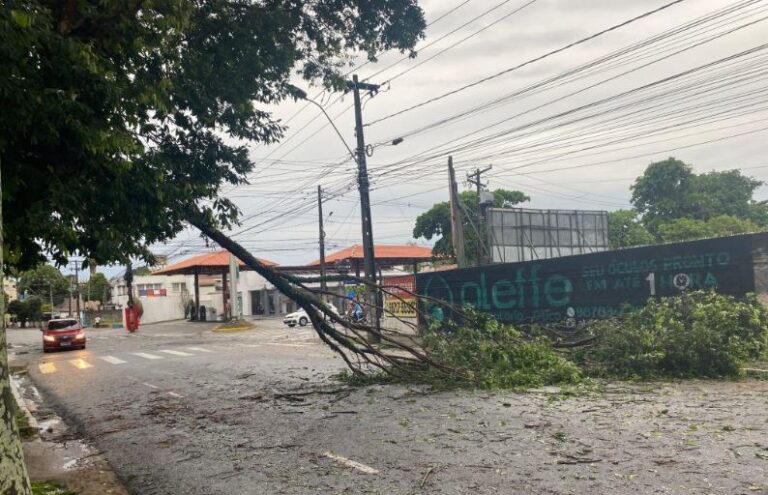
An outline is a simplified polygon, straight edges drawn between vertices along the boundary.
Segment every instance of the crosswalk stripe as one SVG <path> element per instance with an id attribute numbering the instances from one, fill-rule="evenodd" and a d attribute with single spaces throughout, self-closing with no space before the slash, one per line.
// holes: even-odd
<path id="1" fill-rule="evenodd" d="M 188 347 L 187 349 L 198 352 L 203 352 L 210 353 L 214 351 L 212 351 L 208 349 L 197 347 Z"/>
<path id="2" fill-rule="evenodd" d="M 67 361 L 73 366 L 79 369 L 86 369 L 94 366 L 92 365 L 86 361 L 80 358 L 76 359 Z"/>
<path id="3" fill-rule="evenodd" d="M 112 356 L 101 356 L 100 358 L 105 361 L 114 365 L 123 364 L 127 362 L 123 360 Z"/>
<path id="4" fill-rule="evenodd" d="M 42 374 L 49 374 L 54 373 L 58 370 L 57 369 L 54 363 L 41 363 L 43 364 L 39 364 L 39 368 Z"/>
<path id="5" fill-rule="evenodd" d="M 146 353 L 140 352 L 142 353 L 133 353 L 134 355 L 147 359 L 153 360 L 162 359 L 162 356 L 153 355 L 153 354 Z"/>
<path id="6" fill-rule="evenodd" d="M 178 356 L 192 356 L 193 354 L 188 353 L 180 351 L 170 350 L 160 350 L 160 352 Z"/>

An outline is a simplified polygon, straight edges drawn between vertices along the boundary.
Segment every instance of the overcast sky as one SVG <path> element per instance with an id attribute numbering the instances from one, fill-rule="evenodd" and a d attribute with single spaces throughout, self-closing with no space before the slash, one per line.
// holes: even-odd
<path id="1" fill-rule="evenodd" d="M 629 206 L 629 186 L 650 162 L 676 156 L 701 171 L 742 168 L 753 177 L 768 180 L 766 95 L 765 50 L 692 72 L 689 78 L 677 78 L 641 91 L 637 88 L 766 43 L 768 4 L 760 1 L 687 0 L 644 19 L 472 87 L 382 121 L 377 120 L 511 68 L 661 6 L 671 0 L 469 0 L 428 0 L 421 3 L 429 23 L 463 3 L 458 9 L 429 26 L 416 58 L 403 61 L 401 53 L 383 53 L 378 61 L 355 69 L 360 78 L 383 85 L 379 94 L 364 101 L 365 140 L 371 145 L 406 136 L 399 146 L 377 146 L 368 161 L 376 243 L 432 243 L 411 236 L 415 218 L 436 202 L 447 200 L 447 156 L 452 153 L 463 190 L 468 169 L 493 165 L 488 177 L 489 188 L 519 189 L 531 197 L 530 208 L 595 209 L 612 210 Z M 273 110 L 289 127 L 283 143 L 251 151 L 258 164 L 252 185 L 225 192 L 243 208 L 243 226 L 230 232 L 257 256 L 287 265 L 304 264 L 318 258 L 316 188 L 319 183 L 329 197 L 324 204 L 328 252 L 360 242 L 360 218 L 354 166 L 343 144 L 317 108 L 288 101 Z M 297 81 L 327 109 L 351 149 L 355 142 L 351 95 L 326 94 Z M 730 6 L 732 10 L 629 53 L 563 79 L 546 80 Z M 172 254 L 175 259 L 205 250 L 203 240 L 187 231 L 156 252 Z M 415 130 L 506 96 L 504 102 L 414 135 Z M 579 107 L 613 97 L 602 104 L 574 112 Z M 757 199 L 768 199 L 768 189 L 762 187 Z M 636 90 L 620 100 L 615 95 Z"/>

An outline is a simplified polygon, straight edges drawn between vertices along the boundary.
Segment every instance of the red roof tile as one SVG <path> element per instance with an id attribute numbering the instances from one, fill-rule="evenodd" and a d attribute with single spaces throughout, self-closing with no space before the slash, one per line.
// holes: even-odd
<path id="1" fill-rule="evenodd" d="M 164 274 L 193 273 L 196 268 L 202 271 L 223 270 L 229 267 L 229 259 L 230 253 L 225 250 L 220 250 L 195 256 L 167 266 L 152 273 L 155 274 Z M 277 263 L 264 259 L 257 258 L 259 261 L 268 266 L 277 266 Z M 246 265 L 239 259 L 239 267 L 243 267 Z"/>
<path id="2" fill-rule="evenodd" d="M 411 245 L 374 245 L 374 256 L 376 260 L 383 261 L 410 260 L 419 261 L 427 261 L 432 259 L 433 257 L 431 248 Z M 326 263 L 333 263 L 343 260 L 363 260 L 364 257 L 362 245 L 357 245 L 352 246 L 330 254 L 326 256 Z M 315 260 L 305 266 L 319 266 L 319 260 Z"/>

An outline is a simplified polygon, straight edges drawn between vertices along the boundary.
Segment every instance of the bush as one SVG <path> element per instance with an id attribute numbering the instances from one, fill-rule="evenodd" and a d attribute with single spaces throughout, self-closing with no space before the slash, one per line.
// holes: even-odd
<path id="1" fill-rule="evenodd" d="M 658 377 L 739 377 L 746 362 L 760 358 L 768 346 L 768 311 L 753 294 L 742 300 L 712 292 L 690 292 L 674 297 L 649 300 L 645 306 L 622 320 L 595 321 L 588 324 L 587 331 L 598 338 L 593 346 L 576 353 L 576 360 L 592 375 L 647 378 Z"/>
<path id="2" fill-rule="evenodd" d="M 423 349 L 431 359 L 459 372 L 454 385 L 470 386 L 487 389 L 525 387 L 534 387 L 553 384 L 574 383 L 580 381 L 580 374 L 577 366 L 560 356 L 552 347 L 551 340 L 527 337 L 513 327 L 499 323 L 488 315 L 470 310 L 466 314 L 464 321 L 458 325 L 442 326 L 434 325 L 423 334 Z"/>

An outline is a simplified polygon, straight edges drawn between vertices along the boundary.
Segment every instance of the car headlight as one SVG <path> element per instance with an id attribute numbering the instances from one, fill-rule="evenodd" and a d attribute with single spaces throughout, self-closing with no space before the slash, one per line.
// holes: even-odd
<path id="1" fill-rule="evenodd" d="M 56 340 L 54 336 L 48 335 L 46 335 L 43 337 L 44 341 L 49 342 L 55 342 Z"/>
<path id="2" fill-rule="evenodd" d="M 75 340 L 80 340 L 85 339 L 85 335 L 84 333 L 80 333 L 75 336 Z"/>

